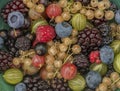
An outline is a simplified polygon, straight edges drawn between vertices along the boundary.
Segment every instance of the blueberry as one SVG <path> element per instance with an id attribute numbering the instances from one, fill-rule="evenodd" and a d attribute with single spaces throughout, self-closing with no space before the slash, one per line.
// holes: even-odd
<path id="1" fill-rule="evenodd" d="M 7 20 L 10 27 L 15 28 L 19 28 L 23 26 L 24 24 L 24 18 L 23 14 L 17 11 L 15 11 L 10 13 L 9 12 L 8 19 L 9 20 Z"/>
<path id="2" fill-rule="evenodd" d="M 115 17 L 115 21 L 119 24 L 120 24 L 120 9 L 116 11 Z"/>
<path id="3" fill-rule="evenodd" d="M 90 73 L 89 71 L 86 77 L 86 82 L 89 88 L 94 89 L 99 85 L 102 79 L 100 74 L 98 72 L 94 71 L 90 71 Z"/>
<path id="4" fill-rule="evenodd" d="M 35 49 L 34 47 L 36 53 L 41 56 L 46 54 L 47 52 L 47 45 L 44 43 L 39 43 L 35 45 Z"/>
<path id="5" fill-rule="evenodd" d="M 26 91 L 26 85 L 24 83 L 20 83 L 15 86 L 15 91 Z"/>
<path id="6" fill-rule="evenodd" d="M 100 58 L 103 63 L 107 64 L 111 64 L 113 62 L 114 58 L 114 53 L 113 49 L 109 46 L 106 45 L 104 46 L 100 49 Z"/>
<path id="7" fill-rule="evenodd" d="M 65 22 L 60 23 L 56 24 L 55 29 L 58 36 L 62 38 L 65 37 L 69 36 L 70 35 L 72 31 L 72 27 L 69 23 Z"/>

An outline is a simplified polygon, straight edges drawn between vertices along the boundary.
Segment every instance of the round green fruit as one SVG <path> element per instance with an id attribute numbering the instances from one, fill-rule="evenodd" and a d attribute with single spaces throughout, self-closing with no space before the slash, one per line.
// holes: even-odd
<path id="1" fill-rule="evenodd" d="M 45 19 L 41 18 L 35 21 L 33 21 L 32 26 L 32 33 L 35 33 L 38 26 L 47 25 L 48 25 L 47 21 Z"/>
<path id="2" fill-rule="evenodd" d="M 4 74 L 3 77 L 6 82 L 10 84 L 16 84 L 22 81 L 23 79 L 23 74 L 19 69 L 13 68 L 12 69 L 8 69 Z"/>
<path id="3" fill-rule="evenodd" d="M 116 54 L 120 53 L 120 40 L 114 40 L 110 45 L 114 52 Z"/>
<path id="4" fill-rule="evenodd" d="M 102 63 L 98 64 L 95 63 L 90 66 L 90 70 L 99 72 L 101 75 L 102 76 L 106 74 L 107 70 L 107 65 Z"/>
<path id="5" fill-rule="evenodd" d="M 113 66 L 116 72 L 120 73 L 120 53 L 116 55 L 114 59 Z"/>
<path id="6" fill-rule="evenodd" d="M 80 31 L 84 29 L 86 27 L 87 21 L 85 16 L 81 14 L 77 13 L 79 14 L 75 14 L 72 18 L 72 25 L 74 29 L 75 27 L 75 29 Z"/>
<path id="7" fill-rule="evenodd" d="M 69 86 L 72 90 L 73 91 L 83 91 L 84 87 L 85 89 L 86 84 L 85 79 L 79 74 L 78 74 L 74 77 L 76 78 L 72 78 L 74 79 L 68 81 Z"/>

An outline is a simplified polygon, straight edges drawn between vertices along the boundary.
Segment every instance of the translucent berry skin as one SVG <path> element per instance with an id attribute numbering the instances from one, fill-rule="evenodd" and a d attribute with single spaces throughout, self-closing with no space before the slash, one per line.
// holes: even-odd
<path id="1" fill-rule="evenodd" d="M 116 11 L 115 17 L 115 21 L 119 24 L 120 24 L 120 9 Z"/>
<path id="2" fill-rule="evenodd" d="M 46 12 L 49 18 L 55 18 L 57 16 L 61 15 L 62 11 L 61 7 L 57 4 L 51 4 L 46 8 Z"/>
<path id="3" fill-rule="evenodd" d="M 114 58 L 114 54 L 113 49 L 109 46 L 105 46 L 107 45 L 103 46 L 100 50 L 100 58 L 103 63 L 107 64 L 111 64 L 113 62 Z"/>
<path id="4" fill-rule="evenodd" d="M 26 85 L 24 83 L 20 83 L 15 86 L 15 91 L 26 91 L 27 89 L 26 90 Z"/>
<path id="5" fill-rule="evenodd" d="M 24 24 L 24 18 L 23 14 L 17 11 L 15 11 L 10 13 L 9 12 L 8 19 L 9 20 L 7 20 L 10 27 L 15 28 L 19 28 L 23 26 Z"/>
<path id="6" fill-rule="evenodd" d="M 44 65 L 45 61 L 45 57 L 44 56 L 40 56 L 37 55 L 33 56 L 32 61 L 33 66 L 36 66 L 34 67 L 40 68 Z"/>
<path id="7" fill-rule="evenodd" d="M 100 74 L 99 73 L 94 71 L 90 71 L 87 75 L 86 78 L 86 82 L 89 88 L 94 89 L 99 85 L 102 79 Z"/>
<path id="8" fill-rule="evenodd" d="M 77 73 L 77 68 L 74 64 L 67 62 L 69 63 L 66 63 L 62 66 L 61 70 L 61 74 L 64 79 L 69 80 L 73 79 L 76 75 Z"/>
<path id="9" fill-rule="evenodd" d="M 55 29 L 57 35 L 62 38 L 64 37 L 68 37 L 72 32 L 72 27 L 69 23 L 65 22 L 60 23 L 56 24 Z"/>

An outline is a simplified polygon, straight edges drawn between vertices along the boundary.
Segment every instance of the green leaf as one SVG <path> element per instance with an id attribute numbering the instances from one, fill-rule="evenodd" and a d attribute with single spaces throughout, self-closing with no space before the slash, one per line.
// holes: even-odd
<path id="1" fill-rule="evenodd" d="M 14 91 L 14 86 L 9 84 L 5 82 L 2 76 L 4 75 L 2 74 L 0 74 L 0 91 Z"/>
<path id="2" fill-rule="evenodd" d="M 9 28 L 9 27 L 4 21 L 2 17 L 0 15 L 0 30 L 4 29 L 8 30 Z M 12 0 L 0 0 L 0 12 L 2 8 L 4 8 L 5 5 L 10 1 Z"/>
<path id="3" fill-rule="evenodd" d="M 120 0 L 109 0 L 112 2 L 117 5 L 118 8 L 120 8 Z"/>

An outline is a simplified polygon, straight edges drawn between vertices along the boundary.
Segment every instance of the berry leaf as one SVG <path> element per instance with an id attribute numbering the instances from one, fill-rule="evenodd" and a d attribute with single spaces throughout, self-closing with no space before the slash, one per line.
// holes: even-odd
<path id="1" fill-rule="evenodd" d="M 120 0 L 109 0 L 112 2 L 116 4 L 119 9 L 120 7 Z"/>
<path id="2" fill-rule="evenodd" d="M 9 27 L 4 21 L 0 15 L 0 30 L 5 29 L 7 29 L 8 31 Z M 0 12 L 2 8 L 4 8 L 5 5 L 10 1 L 12 0 L 0 0 Z"/>
<path id="3" fill-rule="evenodd" d="M 0 74 L 0 91 L 14 91 L 14 86 L 9 84 L 5 82 L 3 78 L 3 74 Z"/>

